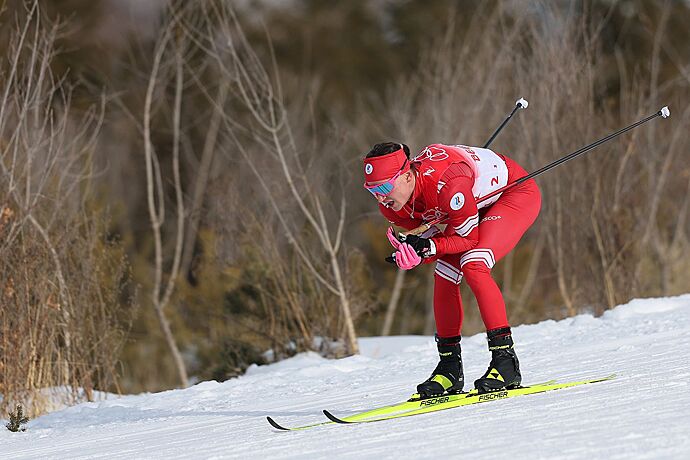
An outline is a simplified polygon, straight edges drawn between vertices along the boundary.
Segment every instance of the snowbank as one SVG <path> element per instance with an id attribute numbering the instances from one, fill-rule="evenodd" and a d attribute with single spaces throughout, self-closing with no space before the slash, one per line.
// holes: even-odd
<path id="1" fill-rule="evenodd" d="M 187 389 L 132 396 L 78 405 L 32 420 L 25 434 L 0 430 L 0 457 L 7 458 L 310 458 L 428 458 L 449 457 L 495 458 L 508 450 L 512 458 L 685 458 L 690 450 L 690 421 L 682 415 L 690 408 L 690 295 L 668 298 L 634 300 L 597 318 L 587 315 L 513 328 L 525 383 L 553 379 L 566 380 L 618 373 L 616 380 L 590 386 L 496 402 L 381 423 L 346 426 L 330 425 L 302 432 L 277 433 L 264 420 L 268 414 L 287 425 L 301 425 L 324 420 L 320 410 L 326 408 L 344 415 L 374 406 L 404 400 L 436 365 L 435 347 L 431 337 L 394 337 L 361 339 L 362 355 L 336 360 L 327 360 L 309 352 L 275 364 L 251 368 L 245 376 L 222 383 L 204 382 Z M 490 358 L 482 334 L 462 339 L 467 384 L 484 372 Z"/>

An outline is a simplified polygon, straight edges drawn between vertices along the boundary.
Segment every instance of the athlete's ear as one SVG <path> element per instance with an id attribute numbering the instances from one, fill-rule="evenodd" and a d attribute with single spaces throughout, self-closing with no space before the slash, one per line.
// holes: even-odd
<path id="1" fill-rule="evenodd" d="M 411 183 L 413 179 L 413 174 L 412 170 L 410 170 L 405 173 L 405 182 L 407 183 Z"/>

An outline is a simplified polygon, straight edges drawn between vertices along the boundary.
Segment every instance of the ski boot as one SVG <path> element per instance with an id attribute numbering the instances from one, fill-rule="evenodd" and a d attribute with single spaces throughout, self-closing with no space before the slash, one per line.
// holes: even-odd
<path id="1" fill-rule="evenodd" d="M 464 380 L 461 357 L 460 336 L 446 338 L 442 338 L 436 335 L 437 348 L 439 353 L 440 361 L 430 377 L 425 381 L 417 386 L 417 393 L 412 396 L 410 400 L 423 399 L 438 396 L 445 394 L 454 394 L 461 393 L 464 384 Z"/>
<path id="2" fill-rule="evenodd" d="M 521 383 L 521 376 L 518 359 L 514 350 L 510 327 L 506 327 L 487 331 L 487 338 L 492 357 L 489 367 L 485 374 L 474 383 L 475 387 L 479 393 L 483 393 L 502 390 L 510 389 L 519 387 Z"/>

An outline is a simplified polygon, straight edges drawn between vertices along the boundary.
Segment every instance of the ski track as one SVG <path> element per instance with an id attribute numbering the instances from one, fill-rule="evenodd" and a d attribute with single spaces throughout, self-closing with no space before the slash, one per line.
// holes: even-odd
<path id="1" fill-rule="evenodd" d="M 333 361 L 325 360 L 309 352 L 274 365 L 251 368 L 245 376 L 222 383 L 204 382 L 188 389 L 110 399 L 68 408 L 31 421 L 25 434 L 0 430 L 0 459 L 23 459 L 272 458 L 374 458 L 381 459 L 457 457 L 488 458 L 504 457 L 573 459 L 590 458 L 624 459 L 687 458 L 690 447 L 690 423 L 685 416 L 690 406 L 690 294 L 672 298 L 635 300 L 597 318 L 587 315 L 513 328 L 525 383 L 556 379 L 563 381 L 617 374 L 612 381 L 376 423 L 343 426 L 331 425 L 295 432 L 277 432 L 264 420 L 268 414 L 287 427 L 326 421 L 320 410 L 328 409 L 341 416 L 406 399 L 436 363 L 435 345 L 430 337 L 397 337 L 362 339 L 363 355 Z M 487 368 L 489 356 L 483 335 L 462 339 L 466 387 Z"/>

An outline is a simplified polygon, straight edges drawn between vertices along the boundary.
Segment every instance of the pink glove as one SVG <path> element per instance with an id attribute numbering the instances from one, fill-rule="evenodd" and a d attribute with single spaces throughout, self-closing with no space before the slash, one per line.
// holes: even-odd
<path id="1" fill-rule="evenodd" d="M 415 267 L 420 264 L 422 259 L 410 245 L 406 243 L 399 243 L 398 249 L 395 254 L 395 261 L 399 268 L 405 270 L 409 270 Z"/>
<path id="2" fill-rule="evenodd" d="M 386 234 L 387 237 L 392 246 L 397 250 L 398 250 L 401 244 L 401 243 L 396 237 L 394 233 L 393 227 L 389 227 Z"/>

